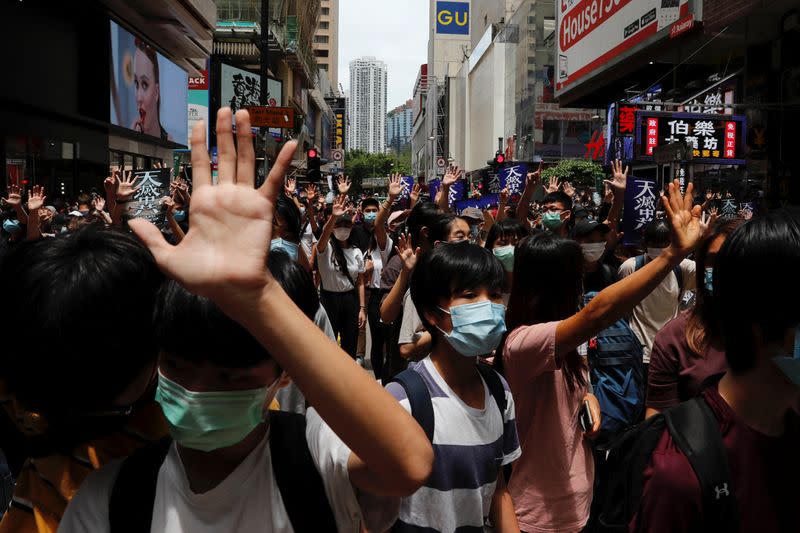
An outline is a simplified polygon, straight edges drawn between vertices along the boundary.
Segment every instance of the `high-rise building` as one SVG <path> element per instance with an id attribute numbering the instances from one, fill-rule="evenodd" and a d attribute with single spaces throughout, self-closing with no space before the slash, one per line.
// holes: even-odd
<path id="1" fill-rule="evenodd" d="M 413 124 L 413 100 L 409 100 L 404 104 L 397 107 L 387 114 L 387 147 L 397 153 L 401 152 L 410 142 Z"/>
<path id="2" fill-rule="evenodd" d="M 321 0 L 321 9 L 319 19 L 314 37 L 313 46 L 315 58 L 319 69 L 326 71 L 334 92 L 338 92 L 338 69 L 339 27 L 339 0 Z"/>
<path id="3" fill-rule="evenodd" d="M 385 153 L 386 145 L 387 69 L 385 63 L 373 57 L 362 57 L 350 62 L 350 96 L 348 106 L 348 119 L 347 146 L 348 150 L 360 149 L 372 153 Z"/>

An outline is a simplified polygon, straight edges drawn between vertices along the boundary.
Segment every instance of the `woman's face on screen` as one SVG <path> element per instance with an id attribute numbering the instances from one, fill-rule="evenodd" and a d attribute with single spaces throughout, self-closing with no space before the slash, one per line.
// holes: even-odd
<path id="1" fill-rule="evenodd" d="M 136 93 L 136 99 L 140 122 L 143 126 L 144 132 L 156 135 L 160 135 L 160 129 L 158 115 L 159 91 L 159 84 L 155 77 L 155 71 L 154 66 L 143 50 L 137 48 L 134 60 L 134 82 Z"/>

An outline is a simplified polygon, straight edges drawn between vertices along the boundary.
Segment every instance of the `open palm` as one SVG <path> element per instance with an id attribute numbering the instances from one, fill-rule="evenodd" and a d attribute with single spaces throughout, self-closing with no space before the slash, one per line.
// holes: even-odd
<path id="1" fill-rule="evenodd" d="M 288 142 L 281 151 L 264 185 L 258 190 L 254 190 L 255 170 L 255 157 L 250 130 L 250 119 L 247 111 L 237 111 L 239 154 L 233 144 L 230 108 L 223 108 L 218 112 L 217 125 L 219 160 L 218 186 L 212 186 L 203 124 L 199 123 L 192 132 L 192 159 L 195 189 L 190 209 L 192 223 L 186 236 L 177 247 L 169 245 L 155 226 L 143 219 L 131 220 L 130 226 L 152 252 L 160 268 L 191 291 L 213 299 L 224 311 L 236 312 L 236 302 L 245 294 L 260 294 L 273 279 L 266 267 L 272 231 L 272 220 L 279 192 L 283 189 L 283 180 L 296 147 L 295 141 Z"/>
<path id="2" fill-rule="evenodd" d="M 669 184 L 669 195 L 663 197 L 663 201 L 667 215 L 671 221 L 672 235 L 671 247 L 679 254 L 688 255 L 702 240 L 706 229 L 702 220 L 702 208 L 698 205 L 693 207 L 693 183 L 688 184 L 684 195 L 680 194 L 680 181 L 676 180 Z"/>

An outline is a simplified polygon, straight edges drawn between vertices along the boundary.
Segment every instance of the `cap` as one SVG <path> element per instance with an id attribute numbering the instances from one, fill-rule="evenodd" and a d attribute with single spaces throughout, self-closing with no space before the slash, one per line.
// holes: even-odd
<path id="1" fill-rule="evenodd" d="M 407 211 L 399 210 L 401 211 L 396 211 L 391 214 L 388 219 L 388 224 L 391 225 L 398 223 L 402 220 L 399 219 L 404 218 L 404 217 L 407 213 Z"/>
<path id="2" fill-rule="evenodd" d="M 53 206 L 45 206 L 45 209 L 49 210 L 53 215 L 56 215 L 57 213 L 57 209 Z"/>
<path id="3" fill-rule="evenodd" d="M 607 225 L 594 220 L 587 220 L 581 220 L 575 223 L 574 230 L 574 237 L 584 237 L 596 230 L 604 234 L 608 233 L 612 229 Z"/>
<path id="4" fill-rule="evenodd" d="M 478 221 L 483 221 L 484 217 L 482 211 L 477 208 L 472 207 L 464 209 L 461 213 L 461 217 L 466 218 L 472 219 Z"/>

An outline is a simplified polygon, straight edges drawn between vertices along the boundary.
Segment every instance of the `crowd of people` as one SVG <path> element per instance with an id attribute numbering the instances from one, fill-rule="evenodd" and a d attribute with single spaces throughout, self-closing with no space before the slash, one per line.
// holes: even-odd
<path id="1" fill-rule="evenodd" d="M 0 522 L 0 532 L 108 531 L 199 532 L 605 532 L 800 531 L 800 517 L 792 509 L 800 493 L 800 308 L 800 217 L 789 210 L 721 215 L 714 192 L 696 196 L 693 184 L 670 183 L 638 246 L 624 246 L 621 229 L 629 170 L 615 161 L 602 195 L 530 172 L 515 206 L 504 190 L 495 209 L 452 211 L 448 193 L 464 173 L 451 167 L 433 198 L 418 183 L 402 207 L 403 178 L 391 176 L 385 199 L 351 195 L 352 181 L 342 176 L 329 192 L 286 177 L 297 144 L 286 142 L 262 187 L 255 188 L 255 161 L 248 111 L 237 111 L 235 141 L 230 108 L 217 113 L 218 177 L 212 183 L 203 124 L 192 132 L 192 182 L 175 178 L 161 204 L 165 222 L 159 227 L 128 212 L 138 186 L 129 172 L 114 171 L 104 182 L 104 195 L 79 195 L 73 203 L 47 200 L 47 190 L 10 186 L 4 199 L 0 290 L 7 300 L 1 315 L 8 337 L 0 369 L 0 447 L 6 460 L 9 504 Z"/>

